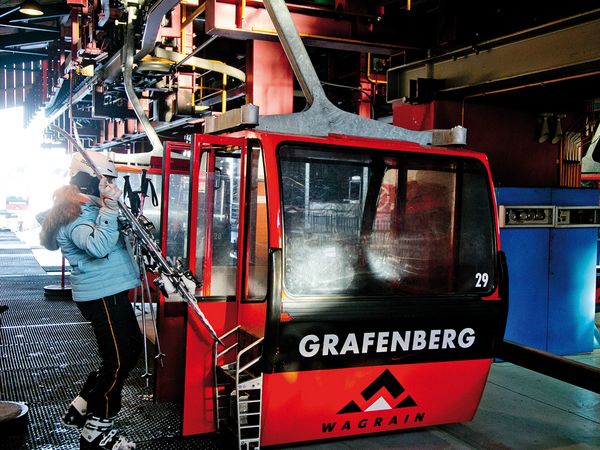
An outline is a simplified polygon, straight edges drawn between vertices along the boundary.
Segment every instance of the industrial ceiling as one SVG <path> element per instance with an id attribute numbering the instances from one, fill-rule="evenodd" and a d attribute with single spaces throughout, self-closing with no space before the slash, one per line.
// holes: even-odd
<path id="1" fill-rule="evenodd" d="M 420 104 L 434 100 L 465 101 L 526 109 L 578 112 L 596 110 L 600 91 L 600 11 L 596 1 L 551 2 L 539 1 L 504 1 L 392 0 L 370 1 L 348 0 L 286 1 L 331 102 L 350 112 L 356 112 L 365 95 L 370 101 L 370 118 L 381 119 L 391 115 L 394 102 Z M 29 16 L 22 14 L 22 1 L 0 1 L 0 67 L 5 67 L 0 86 L 5 95 L 0 100 L 0 107 L 25 105 L 27 121 L 43 112 L 48 121 L 65 125 L 74 119 L 84 140 L 92 147 L 139 151 L 146 145 L 139 137 L 142 129 L 126 97 L 122 67 L 126 37 L 127 5 L 136 5 L 132 84 L 150 121 L 163 138 L 183 139 L 187 133 L 199 131 L 206 116 L 241 106 L 248 101 L 249 41 L 277 39 L 260 0 L 160 0 L 129 3 L 116 0 L 39 0 L 43 15 Z M 296 82 L 293 107 L 296 112 L 305 106 L 303 96 Z M 204 61 L 217 61 L 222 69 L 196 67 Z"/>

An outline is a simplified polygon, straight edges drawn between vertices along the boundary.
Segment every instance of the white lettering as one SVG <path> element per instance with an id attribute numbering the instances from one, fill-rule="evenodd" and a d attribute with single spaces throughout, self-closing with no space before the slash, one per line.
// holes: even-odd
<path id="1" fill-rule="evenodd" d="M 329 354 L 333 355 L 337 355 L 338 353 L 335 347 L 338 344 L 339 340 L 338 336 L 333 334 L 325 334 L 323 340 L 323 355 L 326 356 Z"/>
<path id="2" fill-rule="evenodd" d="M 348 335 L 340 352 L 340 355 L 343 355 L 349 352 L 351 352 L 355 354 L 359 354 L 360 352 L 359 346 L 356 337 L 357 336 L 353 333 L 348 334 Z"/>
<path id="3" fill-rule="evenodd" d="M 387 348 L 388 342 L 389 332 L 379 332 L 377 338 L 377 344 L 376 351 L 377 353 L 388 352 Z"/>
<path id="4" fill-rule="evenodd" d="M 407 330 L 404 334 L 404 337 L 401 337 L 400 332 L 394 331 L 392 335 L 391 352 L 395 352 L 398 344 L 403 351 L 408 351 L 411 332 Z"/>
<path id="5" fill-rule="evenodd" d="M 416 330 L 414 333 L 413 341 L 412 350 L 421 350 L 425 348 L 427 344 L 427 342 L 426 338 L 427 334 L 425 331 L 421 330 Z"/>
<path id="6" fill-rule="evenodd" d="M 304 336 L 299 342 L 299 352 L 302 357 L 309 358 L 320 354 L 324 356 L 331 356 L 351 354 L 366 354 L 370 352 L 383 353 L 392 353 L 425 350 L 454 349 L 458 348 L 466 349 L 474 345 L 476 338 L 474 328 L 465 328 L 458 332 L 454 329 L 442 329 L 422 330 L 366 332 L 361 334 L 349 333 L 344 337 L 336 334 L 325 334 L 321 337 L 313 334 Z"/>
<path id="7" fill-rule="evenodd" d="M 374 341 L 375 333 L 371 332 L 367 332 L 369 333 L 364 333 L 363 337 L 362 352 L 362 353 L 366 353 L 368 352 L 368 348 L 373 345 Z"/>
<path id="8" fill-rule="evenodd" d="M 315 335 L 308 335 L 303 337 L 299 345 L 299 349 L 301 356 L 306 357 L 312 357 L 316 355 L 319 351 L 319 338 Z M 308 349 L 306 348 L 308 344 Z"/>
<path id="9" fill-rule="evenodd" d="M 464 328 L 460 333 L 458 337 L 458 341 L 459 346 L 463 348 L 467 348 L 471 346 L 475 340 L 475 333 L 473 329 L 471 328 Z"/>
<path id="10" fill-rule="evenodd" d="M 445 329 L 444 331 L 442 345 L 442 349 L 451 348 L 455 348 L 454 342 L 453 342 L 456 337 L 456 331 L 452 329 Z"/>
<path id="11" fill-rule="evenodd" d="M 430 333 L 430 338 L 429 342 L 428 349 L 439 349 L 439 342 L 441 331 L 441 330 L 437 329 L 439 330 L 431 330 Z"/>

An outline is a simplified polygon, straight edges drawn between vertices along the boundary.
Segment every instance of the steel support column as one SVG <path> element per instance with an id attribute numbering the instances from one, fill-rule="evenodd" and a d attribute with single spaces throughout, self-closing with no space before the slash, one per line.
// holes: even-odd
<path id="1" fill-rule="evenodd" d="M 259 106 L 261 115 L 284 114 L 293 112 L 293 73 L 281 44 L 277 42 L 257 41 L 248 42 L 249 52 L 247 71 L 247 102 Z"/>

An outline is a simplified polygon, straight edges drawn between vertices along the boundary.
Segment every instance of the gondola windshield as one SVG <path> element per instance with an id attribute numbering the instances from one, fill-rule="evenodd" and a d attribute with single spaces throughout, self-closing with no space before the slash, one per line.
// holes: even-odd
<path id="1" fill-rule="evenodd" d="M 284 144 L 279 151 L 283 195 L 285 268 L 284 283 L 286 292 L 290 297 L 317 296 L 404 296 L 491 293 L 495 287 L 495 236 L 489 180 L 484 166 L 477 159 L 432 154 L 398 153 L 337 148 L 333 151 L 304 144 Z"/>

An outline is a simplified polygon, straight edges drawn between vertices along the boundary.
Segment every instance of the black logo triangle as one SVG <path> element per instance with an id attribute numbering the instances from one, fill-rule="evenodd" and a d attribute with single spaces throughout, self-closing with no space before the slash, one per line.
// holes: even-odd
<path id="1" fill-rule="evenodd" d="M 337 414 L 341 414 L 358 412 L 362 412 L 362 411 L 358 405 L 353 401 L 349 402 L 344 408 L 340 410 Z"/>
<path id="2" fill-rule="evenodd" d="M 380 389 L 385 388 L 394 399 L 396 399 L 405 392 L 404 388 L 387 368 L 386 370 L 361 392 L 362 397 L 368 402 Z M 361 408 L 354 401 L 350 401 L 345 407 L 340 410 L 337 414 L 342 414 L 359 412 L 363 412 Z M 394 409 L 417 406 L 417 404 L 411 396 L 407 395 L 401 402 L 396 405 Z"/>
<path id="3" fill-rule="evenodd" d="M 396 406 L 395 408 L 400 408 L 417 406 L 417 403 L 413 400 L 411 396 L 409 395 Z"/>
<path id="4" fill-rule="evenodd" d="M 368 400 L 374 395 L 382 388 L 385 388 L 394 398 L 398 398 L 405 390 L 402 386 L 387 368 L 380 376 L 371 383 L 368 387 L 363 390 L 361 394 L 364 399 Z"/>

